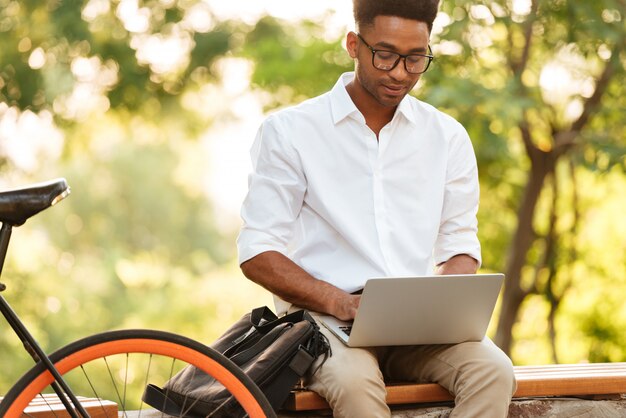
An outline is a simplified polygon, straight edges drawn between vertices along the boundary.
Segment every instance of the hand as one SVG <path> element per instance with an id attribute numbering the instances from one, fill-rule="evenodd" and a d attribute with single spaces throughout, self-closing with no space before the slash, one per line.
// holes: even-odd
<path id="1" fill-rule="evenodd" d="M 360 302 L 361 295 L 354 295 L 347 293 L 343 292 L 343 295 L 334 299 L 333 308 L 332 312 L 329 313 L 341 320 L 348 321 L 354 319 Z"/>

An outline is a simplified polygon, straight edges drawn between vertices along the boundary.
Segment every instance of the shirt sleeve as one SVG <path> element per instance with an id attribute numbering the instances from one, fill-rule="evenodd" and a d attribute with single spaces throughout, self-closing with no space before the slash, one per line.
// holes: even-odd
<path id="1" fill-rule="evenodd" d="M 302 207 L 306 184 L 299 156 L 289 139 L 281 132 L 279 121 L 271 116 L 260 127 L 251 150 L 252 170 L 248 179 L 248 192 L 241 209 L 241 215 L 243 223 L 237 242 L 239 264 L 244 262 L 263 252 L 274 251 L 287 255 L 287 248 L 291 239 L 294 225 Z"/>
<path id="2" fill-rule="evenodd" d="M 441 220 L 437 239 L 434 251 L 434 260 L 437 265 L 447 261 L 455 255 L 466 254 L 477 260 L 479 265 L 482 261 L 480 244 L 477 235 L 477 214 L 479 203 L 479 185 L 476 159 L 472 145 L 466 130 L 459 125 L 459 130 L 453 138 L 450 144 Z"/>

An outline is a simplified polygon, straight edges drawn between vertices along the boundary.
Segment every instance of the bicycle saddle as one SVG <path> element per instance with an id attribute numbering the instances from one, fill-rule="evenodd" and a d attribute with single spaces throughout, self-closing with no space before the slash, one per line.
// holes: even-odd
<path id="1" fill-rule="evenodd" d="M 70 193 L 70 189 L 64 177 L 58 179 L 52 180 L 6 191 L 0 192 L 0 223 L 15 226 L 21 226 L 27 219 L 62 200 Z"/>

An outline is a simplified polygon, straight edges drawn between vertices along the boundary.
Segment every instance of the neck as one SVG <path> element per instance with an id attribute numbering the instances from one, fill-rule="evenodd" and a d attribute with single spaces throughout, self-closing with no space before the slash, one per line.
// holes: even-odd
<path id="1" fill-rule="evenodd" d="M 380 131 L 386 124 L 390 122 L 398 106 L 385 106 L 380 103 L 366 90 L 355 80 L 354 80 L 346 85 L 346 90 L 357 108 L 364 116 L 366 124 L 375 133 L 377 138 Z"/>

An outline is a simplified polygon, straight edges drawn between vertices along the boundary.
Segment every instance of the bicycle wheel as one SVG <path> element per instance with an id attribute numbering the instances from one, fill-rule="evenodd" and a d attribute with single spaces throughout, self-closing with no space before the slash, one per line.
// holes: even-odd
<path id="1" fill-rule="evenodd" d="M 106 332 L 81 339 L 62 348 L 50 355 L 52 361 L 75 394 L 96 404 L 94 416 L 103 417 L 118 417 L 118 412 L 111 413 L 109 406 L 115 403 L 121 416 L 163 416 L 153 415 L 150 408 L 142 402 L 141 397 L 147 384 L 162 385 L 181 369 L 190 364 L 212 376 L 228 390 L 251 418 L 277 417 L 261 390 L 231 361 L 209 347 L 185 337 L 161 331 L 145 330 L 124 330 Z M 27 406 L 37 404 L 40 409 L 52 411 L 55 407 L 49 400 L 53 392 L 50 386 L 53 381 L 52 375 L 41 364 L 37 364 L 12 387 L 0 404 L 0 417 L 12 418 L 28 416 Z M 49 416 L 67 416 L 67 412 L 61 412 Z"/>

